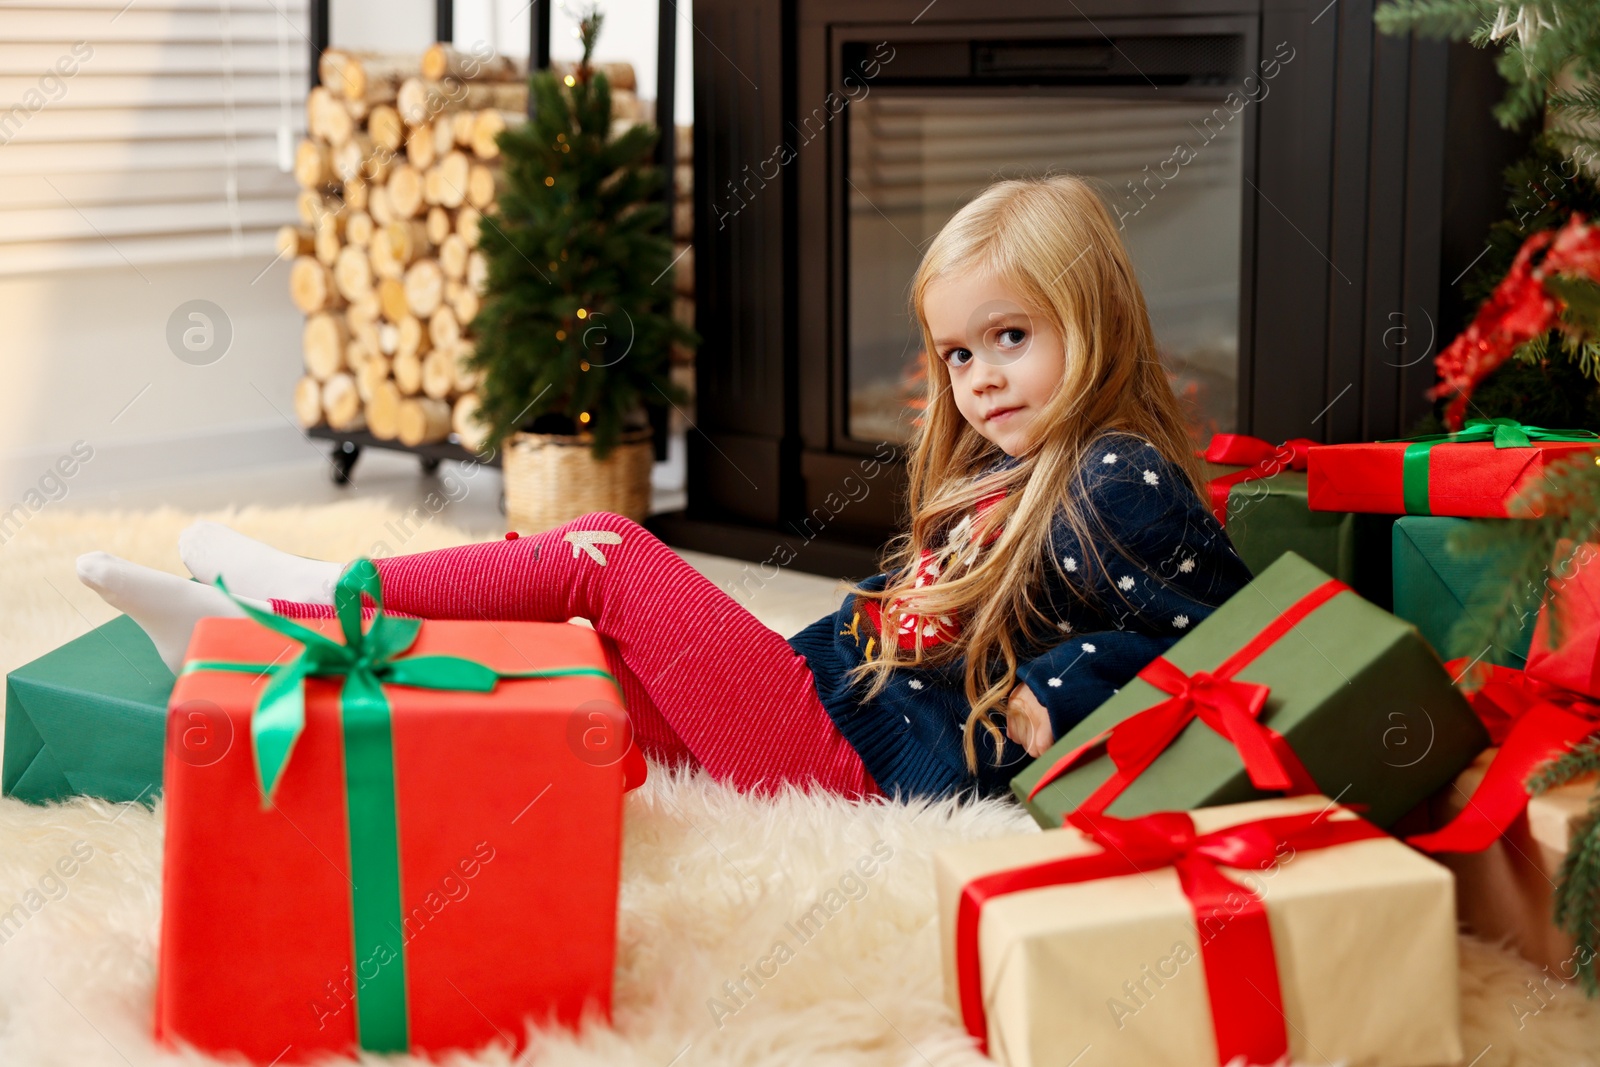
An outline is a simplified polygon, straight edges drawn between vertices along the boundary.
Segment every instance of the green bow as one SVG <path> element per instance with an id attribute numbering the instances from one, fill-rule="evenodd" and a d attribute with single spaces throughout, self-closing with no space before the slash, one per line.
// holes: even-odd
<path id="1" fill-rule="evenodd" d="M 180 671 L 221 670 L 269 675 L 250 721 L 255 765 L 263 808 L 269 807 L 294 746 L 305 727 L 304 680 L 315 676 L 344 676 L 339 698 L 344 751 L 355 961 L 371 960 L 384 948 L 391 960 L 369 978 L 360 966 L 352 967 L 357 976 L 356 1018 L 359 1044 L 368 1051 L 395 1052 L 410 1048 L 394 761 L 389 705 L 382 686 L 399 685 L 440 690 L 491 692 L 500 678 L 545 678 L 585 675 L 607 678 L 622 696 L 615 677 L 599 667 L 570 667 L 514 672 L 500 671 L 464 657 L 444 655 L 403 656 L 419 635 L 423 620 L 385 615 L 378 572 L 371 560 L 361 557 L 342 572 L 334 593 L 335 608 L 345 640 L 343 644 L 285 617 L 258 609 L 229 593 L 220 575 L 214 583 L 255 621 L 302 644 L 302 650 L 288 662 L 266 664 L 218 660 L 189 660 Z M 362 632 L 362 593 L 371 597 L 376 609 L 370 628 Z"/>
<path id="2" fill-rule="evenodd" d="M 1407 443 L 1402 460 L 1402 486 L 1404 506 L 1407 514 L 1422 515 L 1431 514 L 1429 477 L 1431 451 L 1437 444 L 1491 442 L 1495 448 L 1530 447 L 1535 441 L 1574 442 L 1600 439 L 1600 434 L 1583 429 L 1550 429 L 1524 424 L 1507 417 L 1469 419 L 1460 431 L 1386 440 L 1381 443 Z"/>

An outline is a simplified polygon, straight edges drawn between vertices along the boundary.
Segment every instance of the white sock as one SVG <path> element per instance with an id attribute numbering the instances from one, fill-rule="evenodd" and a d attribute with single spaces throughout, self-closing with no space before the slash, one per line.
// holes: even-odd
<path id="1" fill-rule="evenodd" d="M 100 550 L 77 558 L 77 572 L 80 580 L 110 604 L 132 617 L 151 639 L 164 662 L 176 674 L 182 664 L 194 625 L 199 619 L 212 616 L 243 617 L 245 612 L 219 589 L 127 561 Z M 241 596 L 262 610 L 271 612 L 271 603 Z"/>
<path id="2" fill-rule="evenodd" d="M 286 553 L 244 535 L 221 523 L 199 520 L 183 531 L 178 540 L 180 557 L 193 575 L 210 586 L 220 573 L 230 591 L 242 596 L 268 600 L 276 598 L 306 603 L 332 605 L 333 590 L 346 564 L 312 559 Z"/>

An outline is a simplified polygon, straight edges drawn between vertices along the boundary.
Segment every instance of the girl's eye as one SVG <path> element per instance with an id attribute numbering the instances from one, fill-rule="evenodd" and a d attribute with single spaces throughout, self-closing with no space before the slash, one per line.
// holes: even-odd
<path id="1" fill-rule="evenodd" d="M 962 348 L 954 348 L 947 351 L 943 357 L 946 363 L 952 366 L 963 366 L 971 360 L 972 355 L 969 350 Z"/>
<path id="2" fill-rule="evenodd" d="M 1026 331 L 1018 326 L 1000 330 L 999 337 L 1006 347 L 1015 347 L 1023 344 L 1026 339 Z"/>

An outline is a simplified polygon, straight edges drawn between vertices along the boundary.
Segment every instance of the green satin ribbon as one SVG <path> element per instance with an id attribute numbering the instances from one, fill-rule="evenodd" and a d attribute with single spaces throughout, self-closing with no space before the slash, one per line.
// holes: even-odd
<path id="1" fill-rule="evenodd" d="M 345 640 L 342 644 L 282 616 L 259 610 L 229 593 L 220 575 L 215 584 L 257 622 L 302 644 L 302 650 L 288 662 L 266 664 L 219 660 L 188 660 L 180 674 L 206 669 L 268 674 L 251 720 L 254 760 L 263 808 L 268 807 L 305 723 L 304 680 L 309 677 L 344 676 L 339 698 L 344 751 L 353 923 L 353 968 L 357 981 L 356 1011 L 359 1046 L 373 1052 L 400 1052 L 410 1048 L 394 762 L 389 705 L 382 686 L 399 685 L 440 690 L 491 692 L 500 678 L 548 678 L 587 675 L 608 679 L 622 696 L 616 677 L 598 667 L 568 667 L 516 672 L 500 671 L 467 658 L 447 655 L 403 656 L 417 638 L 423 620 L 385 615 L 377 568 L 364 557 L 351 564 L 340 577 L 334 593 L 335 608 Z M 362 965 L 386 947 L 393 960 L 366 978 Z M 362 632 L 361 594 L 370 596 L 376 608 L 370 627 Z M 400 944 L 389 945 L 391 933 Z"/>
<path id="2" fill-rule="evenodd" d="M 1468 443 L 1492 441 L 1495 448 L 1528 447 L 1535 441 L 1576 442 L 1600 439 L 1600 434 L 1582 429 L 1550 429 L 1524 424 L 1507 417 L 1468 419 L 1461 431 L 1387 440 L 1381 443 L 1408 443 L 1402 458 L 1402 486 L 1404 507 L 1407 514 L 1430 515 L 1430 455 L 1433 447 L 1442 443 Z"/>

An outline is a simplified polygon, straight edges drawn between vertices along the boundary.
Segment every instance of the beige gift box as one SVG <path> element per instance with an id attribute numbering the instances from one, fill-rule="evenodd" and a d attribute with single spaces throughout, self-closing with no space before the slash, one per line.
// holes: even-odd
<path id="1" fill-rule="evenodd" d="M 1503 837 L 1481 853 L 1440 853 L 1435 857 L 1456 874 L 1459 919 L 1473 934 L 1493 942 L 1505 941 L 1526 958 L 1570 979 L 1575 972 L 1577 949 L 1572 937 L 1553 924 L 1554 889 L 1574 828 L 1600 785 L 1591 775 L 1531 798 L 1525 814 L 1512 823 Z M 1433 826 L 1443 827 L 1461 811 L 1482 780 L 1498 748 L 1484 752 L 1430 803 Z"/>
<path id="2" fill-rule="evenodd" d="M 1136 1067 L 1219 1063 L 1193 912 L 1173 868 L 1010 894 L 986 902 L 979 921 L 978 944 L 990 1057 L 1009 1067 Z M 1280 978 L 1291 1056 L 1296 1064 L 1348 1063 L 1351 1067 L 1426 1067 L 1461 1060 L 1456 922 L 1452 875 L 1447 869 L 1392 838 L 1383 837 L 1291 853 L 1265 871 L 1221 870 L 1265 900 Z M 935 853 L 946 998 L 961 1013 L 954 955 L 957 906 L 964 885 L 982 875 L 1100 850 L 1100 846 L 1072 828 L 962 844 Z M 1255 820 L 1328 808 L 1330 819 L 1350 816 L 1323 797 L 1298 797 L 1202 809 L 1190 813 L 1200 834 Z"/>

